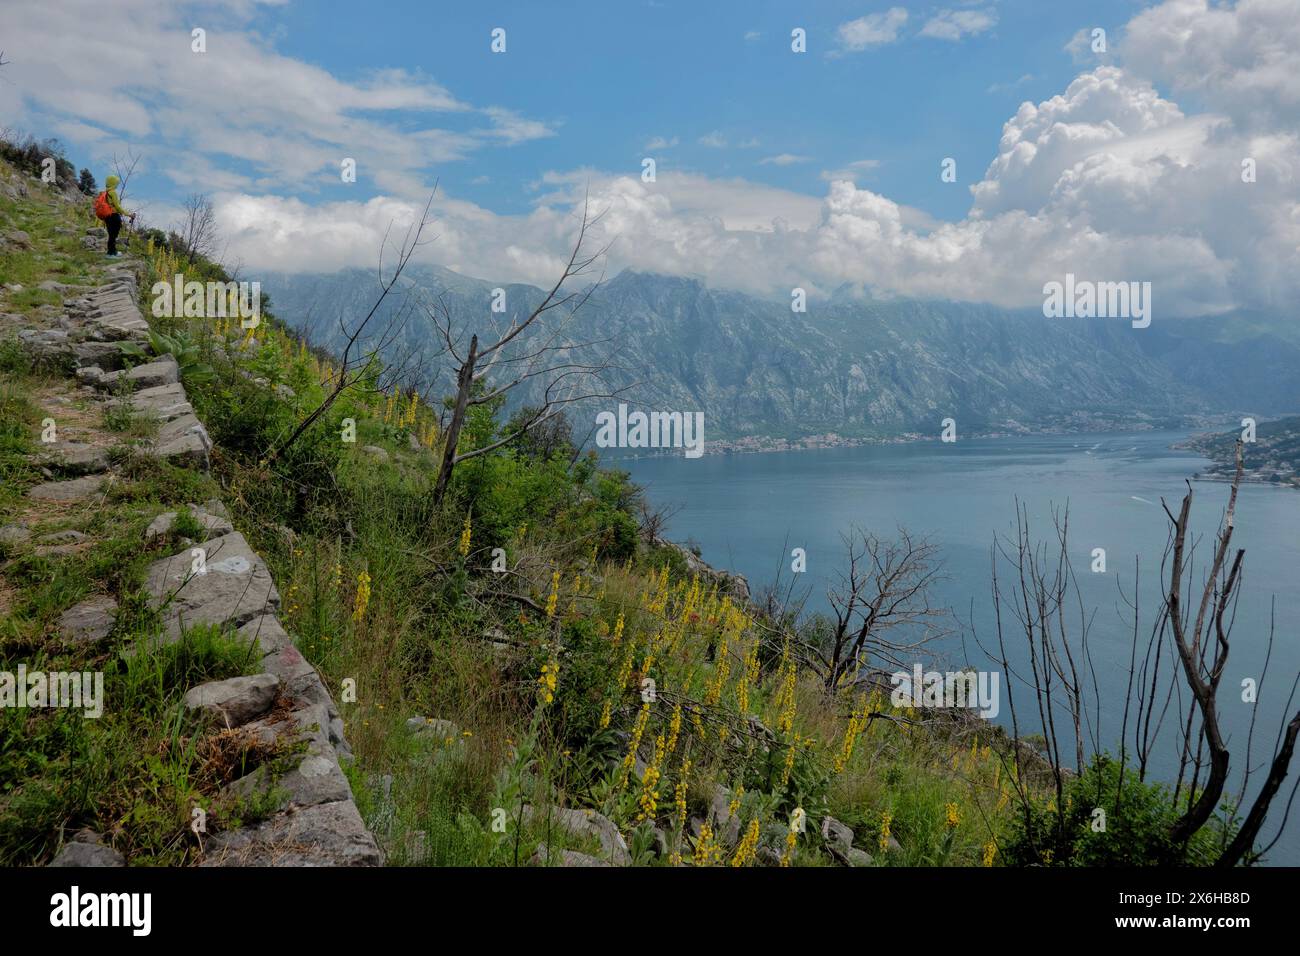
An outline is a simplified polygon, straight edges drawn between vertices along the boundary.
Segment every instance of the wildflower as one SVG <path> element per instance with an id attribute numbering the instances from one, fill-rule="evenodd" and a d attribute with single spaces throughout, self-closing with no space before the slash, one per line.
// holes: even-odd
<path id="1" fill-rule="evenodd" d="M 653 820 L 657 809 L 658 795 L 657 785 L 661 775 L 659 764 L 663 757 L 665 748 L 665 740 L 661 733 L 656 741 L 654 759 L 646 766 L 642 776 L 642 791 L 638 801 L 640 809 L 636 822 L 646 819 Z"/>
<path id="2" fill-rule="evenodd" d="M 717 851 L 713 838 L 712 830 L 708 823 L 703 823 L 701 827 L 699 837 L 696 843 L 693 860 L 696 866 L 707 866 L 711 864 Z"/>
<path id="3" fill-rule="evenodd" d="M 619 790 L 626 786 L 628 777 L 635 767 L 636 757 L 650 714 L 650 704 L 648 701 L 643 703 L 636 720 L 631 737 L 628 750 L 620 769 L 618 784 Z"/>
<path id="4" fill-rule="evenodd" d="M 957 828 L 960 823 L 960 814 L 958 804 L 951 802 L 945 805 L 945 828 L 952 830 Z"/>
<path id="5" fill-rule="evenodd" d="M 669 733 L 666 750 L 669 757 L 675 751 L 679 736 L 682 724 L 682 707 L 679 702 L 674 707 L 670 720 Z"/>
<path id="6" fill-rule="evenodd" d="M 835 773 L 841 773 L 851 758 L 856 740 L 868 722 L 868 704 L 864 695 L 859 695 L 845 731 L 845 735 L 840 752 L 833 761 Z"/>
<path id="7" fill-rule="evenodd" d="M 799 741 L 798 735 L 796 734 L 793 742 L 786 748 L 786 752 L 781 783 L 782 788 L 787 787 L 793 768 L 796 751 Z"/>
<path id="8" fill-rule="evenodd" d="M 366 613 L 371 593 L 371 579 L 368 573 L 364 570 L 359 573 L 353 617 L 354 621 L 360 621 Z"/>
<path id="9" fill-rule="evenodd" d="M 687 811 L 687 800 L 688 779 L 692 761 L 686 759 L 683 764 L 680 777 L 674 792 L 674 805 L 677 829 L 680 833 L 684 829 Z"/>
<path id="10" fill-rule="evenodd" d="M 470 548 L 472 534 L 471 515 L 467 514 L 463 526 L 460 538 L 458 549 L 459 554 L 463 557 L 468 555 Z"/>
<path id="11" fill-rule="evenodd" d="M 548 618 L 554 617 L 558 600 L 558 592 L 560 577 L 560 571 L 555 571 L 552 576 L 551 589 L 550 593 L 548 597 L 545 611 Z"/>
<path id="12" fill-rule="evenodd" d="M 736 850 L 730 865 L 738 868 L 748 865 L 753 859 L 756 853 L 760 828 L 759 821 L 757 817 L 751 820 L 741 841 Z"/>
<path id="13" fill-rule="evenodd" d="M 615 645 L 619 644 L 624 631 L 625 623 L 624 613 L 620 612 L 616 621 L 611 641 Z"/>
<path id="14" fill-rule="evenodd" d="M 599 723 L 599 728 L 603 730 L 609 726 L 611 718 L 611 704 L 610 700 L 606 699 L 603 704 L 602 711 Z"/>
<path id="15" fill-rule="evenodd" d="M 882 815 L 879 833 L 879 845 L 881 850 L 887 850 L 890 845 L 892 814 L 886 810 Z"/>
<path id="16" fill-rule="evenodd" d="M 984 867 L 991 867 L 997 851 L 996 845 L 992 840 L 984 846 L 982 854 L 982 862 Z"/>
<path id="17" fill-rule="evenodd" d="M 558 662 L 553 659 L 542 665 L 541 674 L 538 679 L 539 689 L 539 696 L 543 703 L 548 704 L 554 701 L 554 694 L 557 688 L 559 667 Z"/>

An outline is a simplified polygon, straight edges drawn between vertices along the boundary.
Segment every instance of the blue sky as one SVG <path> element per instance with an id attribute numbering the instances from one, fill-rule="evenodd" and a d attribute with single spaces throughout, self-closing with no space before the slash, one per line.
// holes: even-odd
<path id="1" fill-rule="evenodd" d="M 348 0 L 319 0 L 263 9 L 254 24 L 281 53 L 318 65 L 344 78 L 360 80 L 373 70 L 395 67 L 423 73 L 468 102 L 498 104 L 554 126 L 557 135 L 428 168 L 452 191 L 502 212 L 523 212 L 534 197 L 530 187 L 545 170 L 579 167 L 638 170 L 643 156 L 654 155 L 662 171 L 685 168 L 716 176 L 740 176 L 820 197 L 826 189 L 820 174 L 865 159 L 881 163 L 862 178 L 897 200 L 945 219 L 960 219 L 971 206 L 966 184 L 995 156 L 1001 125 L 1023 99 L 1044 99 L 1065 88 L 1077 68 L 1061 49 L 1082 26 L 1120 27 L 1140 4 L 1119 0 L 1083 4 L 1026 0 L 970 8 L 992 10 L 995 25 L 958 41 L 917 36 L 930 17 L 953 4 L 737 2 L 567 2 L 559 6 L 534 2 L 453 4 L 402 0 L 362 9 Z M 836 33 L 838 25 L 895 6 L 910 11 L 900 42 L 844 55 Z M 937 164 L 946 155 L 959 160 L 959 183 L 940 183 Z M 808 31 L 809 53 L 790 52 L 790 30 L 797 25 Z M 490 53 L 490 30 L 507 30 L 507 53 Z M 421 115 L 406 112 L 390 118 L 419 129 Z M 672 148 L 645 149 L 655 137 L 679 142 Z M 769 161 L 782 154 L 809 158 L 784 166 Z M 717 132 L 728 145 L 719 148 L 698 142 Z M 450 128 L 468 128 L 473 122 L 451 116 Z M 374 184 L 362 175 L 357 185 L 375 192 Z"/>
<path id="2" fill-rule="evenodd" d="M 873 295 L 947 298 L 1019 307 L 1041 305 L 1043 284 L 1071 274 L 1100 281 L 1151 281 L 1159 316 L 1226 314 L 1240 308 L 1290 310 L 1300 294 L 1300 0 L 1059 0 L 940 0 L 936 3 L 618 2 L 455 4 L 395 0 L 360 4 L 318 0 L 8 0 L 0 120 L 12 127 L 59 138 L 100 176 L 128 149 L 143 157 L 127 197 L 153 224 L 169 225 L 188 192 L 206 192 L 215 202 L 225 258 L 248 271 L 328 271 L 375 262 L 386 230 L 411 223 L 437 180 L 437 238 L 420 257 L 483 279 L 546 283 L 565 259 L 584 195 L 603 216 L 598 237 L 613 243 L 607 266 L 695 276 L 714 285 L 783 298 L 796 285 L 817 296 L 848 284 Z M 342 158 L 358 160 L 358 182 L 339 180 Z M 808 53 L 790 51 L 792 28 L 806 29 Z M 1086 41 L 1095 27 L 1107 31 L 1107 50 L 1100 54 Z M 207 52 L 190 51 L 193 27 L 207 30 Z M 957 160 L 957 182 L 940 181 L 943 158 Z M 506 53 L 489 49 L 495 27 L 506 30 Z M 658 163 L 655 183 L 639 176 L 647 155 Z"/>

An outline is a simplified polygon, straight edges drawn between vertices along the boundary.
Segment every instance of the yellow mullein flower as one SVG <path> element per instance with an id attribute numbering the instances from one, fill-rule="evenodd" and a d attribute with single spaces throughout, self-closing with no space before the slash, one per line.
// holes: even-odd
<path id="1" fill-rule="evenodd" d="M 625 623 L 624 614 L 620 612 L 616 621 L 611 641 L 615 645 L 620 643 L 624 631 Z"/>
<path id="2" fill-rule="evenodd" d="M 560 577 L 560 571 L 555 571 L 552 576 L 551 589 L 547 602 L 545 612 L 548 618 L 554 617 L 558 601 L 558 593 Z"/>
<path id="3" fill-rule="evenodd" d="M 879 845 L 881 850 L 888 850 L 890 841 L 892 816 L 891 812 L 885 811 L 882 815 L 879 833 Z"/>
<path id="4" fill-rule="evenodd" d="M 679 833 L 684 830 L 687 811 L 687 802 L 688 780 L 691 767 L 691 759 L 686 759 L 682 765 L 680 777 L 674 792 L 674 803 L 677 829 Z"/>
<path id="5" fill-rule="evenodd" d="M 354 621 L 360 621 L 366 612 L 371 594 L 371 579 L 368 573 L 364 570 L 359 573 L 353 617 Z"/>
<path id="6" fill-rule="evenodd" d="M 986 867 L 992 867 L 994 858 L 997 852 L 997 848 L 995 843 L 991 841 L 984 846 L 982 854 L 982 864 Z"/>
<path id="7" fill-rule="evenodd" d="M 467 514 L 465 518 L 458 547 L 459 554 L 463 557 L 467 556 L 470 549 L 472 533 L 471 515 Z"/>
<path id="8" fill-rule="evenodd" d="M 542 665 L 541 673 L 538 679 L 540 700 L 545 704 L 553 702 L 558 680 L 559 665 L 557 661 L 553 659 Z"/>
<path id="9" fill-rule="evenodd" d="M 708 866 L 713 862 L 715 847 L 712 830 L 708 823 L 703 823 L 700 832 L 695 848 L 693 862 L 698 866 Z"/>
<path id="10" fill-rule="evenodd" d="M 760 829 L 759 821 L 757 817 L 751 820 L 731 862 L 731 866 L 739 868 L 747 865 L 753 860 L 756 853 Z"/>
<path id="11" fill-rule="evenodd" d="M 602 711 L 599 723 L 599 728 L 603 730 L 609 726 L 611 719 L 611 701 L 607 699 L 603 702 Z"/>
<path id="12" fill-rule="evenodd" d="M 945 805 L 945 828 L 950 829 L 956 829 L 960 823 L 960 814 L 958 804 L 951 802 Z"/>

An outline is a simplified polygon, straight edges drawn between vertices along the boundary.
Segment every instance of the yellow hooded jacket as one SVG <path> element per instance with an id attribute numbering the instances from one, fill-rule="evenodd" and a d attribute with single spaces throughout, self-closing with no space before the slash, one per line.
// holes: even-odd
<path id="1" fill-rule="evenodd" d="M 125 218 L 129 217 L 130 214 L 122 207 L 117 196 L 116 188 L 120 181 L 119 177 L 115 175 L 109 175 L 105 181 L 105 189 L 107 202 L 114 211 Z"/>

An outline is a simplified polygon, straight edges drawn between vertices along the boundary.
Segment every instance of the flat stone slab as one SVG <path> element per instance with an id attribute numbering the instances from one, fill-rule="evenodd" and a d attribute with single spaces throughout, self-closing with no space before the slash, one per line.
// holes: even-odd
<path id="1" fill-rule="evenodd" d="M 65 481 L 49 482 L 37 485 L 28 492 L 28 497 L 40 501 L 72 503 L 84 500 L 100 491 L 106 482 L 104 476 L 92 475 Z"/>
<path id="2" fill-rule="evenodd" d="M 99 474 L 109 468 L 108 448 L 76 442 L 61 442 L 47 448 L 37 459 L 40 464 L 57 472 L 73 475 Z"/>
<path id="3" fill-rule="evenodd" d="M 209 457 L 213 444 L 205 428 L 195 415 L 189 413 L 180 416 L 164 424 L 153 442 L 151 453 L 178 466 L 207 471 L 210 461 Z"/>
<path id="4" fill-rule="evenodd" d="M 275 676 L 265 673 L 206 683 L 189 689 L 183 698 L 187 709 L 200 710 L 227 728 L 239 727 L 261 716 L 271 709 L 279 692 L 280 682 Z"/>
<path id="5" fill-rule="evenodd" d="M 230 624 L 237 627 L 256 617 L 278 611 L 280 597 L 265 563 L 250 547 L 241 533 L 235 532 L 214 539 L 203 545 L 154 562 L 147 570 L 146 590 L 153 606 L 162 610 L 168 638 L 174 641 L 180 637 L 182 628 L 199 624 Z M 202 550 L 206 570 L 202 573 L 194 573 L 195 550 Z"/>
<path id="6" fill-rule="evenodd" d="M 137 390 L 129 399 L 110 399 L 104 403 L 110 407 L 129 404 L 138 415 L 152 417 L 162 422 L 168 422 L 186 415 L 193 415 L 194 411 L 188 399 L 182 383 L 177 382 Z"/>
<path id="7" fill-rule="evenodd" d="M 97 384 L 102 388 L 108 389 L 116 386 L 119 381 L 125 381 L 134 389 L 144 389 L 179 383 L 179 367 L 172 355 L 167 355 L 155 361 L 140 365 L 126 371 L 111 372 L 101 376 Z"/>
<path id="8" fill-rule="evenodd" d="M 114 624 L 117 607 L 117 602 L 109 596 L 100 595 L 85 600 L 64 611 L 59 620 L 59 631 L 65 641 L 75 643 L 97 642 L 108 636 Z"/>
<path id="9" fill-rule="evenodd" d="M 72 354 L 80 367 L 97 367 L 102 371 L 120 370 L 123 366 L 124 357 L 118 342 L 103 342 L 88 341 L 74 343 L 71 347 Z"/>
<path id="10" fill-rule="evenodd" d="M 277 815 L 253 828 L 217 834 L 209 839 L 203 866 L 378 866 L 383 864 L 382 854 L 351 800 L 320 804 Z"/>

